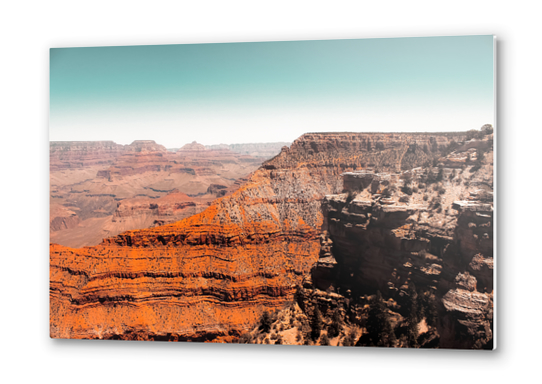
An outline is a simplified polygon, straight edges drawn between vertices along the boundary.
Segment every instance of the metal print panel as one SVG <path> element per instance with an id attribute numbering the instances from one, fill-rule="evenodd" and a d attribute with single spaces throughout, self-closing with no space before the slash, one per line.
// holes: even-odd
<path id="1" fill-rule="evenodd" d="M 51 48 L 50 56 L 50 332 L 51 338 L 180 341 L 360 347 L 494 349 L 494 109 L 494 36 L 442 37 L 76 48 Z"/>

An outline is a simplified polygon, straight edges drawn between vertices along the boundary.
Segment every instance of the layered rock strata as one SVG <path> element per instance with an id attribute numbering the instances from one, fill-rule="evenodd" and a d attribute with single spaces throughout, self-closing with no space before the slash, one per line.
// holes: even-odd
<path id="1" fill-rule="evenodd" d="M 51 142 L 51 219 L 50 234 L 52 242 L 74 247 L 96 245 L 105 237 L 114 236 L 122 231 L 173 222 L 203 210 L 210 201 L 233 192 L 240 185 L 237 179 L 243 179 L 257 168 L 264 160 L 226 150 L 209 150 L 199 143 L 188 144 L 175 153 L 168 152 L 165 147 L 150 140 L 139 140 L 123 147 L 112 142 Z M 171 201 L 174 197 L 173 190 L 189 194 L 195 205 L 184 209 L 182 213 L 164 216 L 160 211 L 148 207 L 161 205 L 162 201 L 152 201 L 166 198 Z M 184 197 L 177 201 L 184 204 Z"/>
<path id="2" fill-rule="evenodd" d="M 55 171 L 63 169 L 79 168 L 96 165 L 105 165 L 113 163 L 123 152 L 124 146 L 117 144 L 112 141 L 78 142 L 64 142 L 59 141 L 50 143 L 50 170 Z"/>
<path id="3" fill-rule="evenodd" d="M 124 338 L 170 340 L 210 340 L 237 335 L 253 326 L 265 308 L 279 308 L 291 301 L 296 287 L 318 259 L 321 252 L 320 236 L 323 219 L 321 204 L 325 195 L 343 191 L 342 172 L 370 167 L 393 171 L 420 166 L 439 157 L 452 140 L 462 140 L 463 134 L 376 134 L 331 133 L 304 135 L 274 158 L 266 162 L 233 194 L 219 199 L 203 212 L 173 224 L 143 230 L 131 231 L 106 239 L 98 246 L 80 249 L 51 244 L 51 336 L 59 338 Z"/>
<path id="4" fill-rule="evenodd" d="M 420 168 L 398 173 L 375 173 L 367 170 L 343 173 L 345 194 L 327 195 L 323 201 L 324 223 L 320 258 L 314 267 L 310 278 L 305 281 L 305 295 L 312 298 L 305 305 L 320 306 L 323 313 L 331 316 L 328 303 L 330 292 L 348 293 L 356 304 L 347 308 L 358 321 L 346 323 L 359 325 L 359 345 L 365 345 L 363 324 L 369 321 L 367 309 L 374 298 L 366 299 L 379 291 L 390 301 L 387 306 L 398 336 L 412 324 L 410 309 L 414 296 L 431 298 L 432 303 L 421 312 L 426 318 L 417 318 L 419 345 L 445 348 L 493 348 L 493 214 L 492 175 L 493 171 L 491 137 L 466 146 L 461 146 L 444 158 L 439 159 L 440 167 Z M 448 167 L 450 159 L 467 158 L 473 147 L 483 150 L 477 152 L 479 158 L 469 162 L 458 172 Z M 340 299 L 334 299 L 331 309 L 347 311 L 342 303 L 346 298 L 340 295 Z M 395 346 L 418 345 L 415 341 L 396 340 Z M 329 297 L 325 300 L 318 300 L 318 293 Z"/>

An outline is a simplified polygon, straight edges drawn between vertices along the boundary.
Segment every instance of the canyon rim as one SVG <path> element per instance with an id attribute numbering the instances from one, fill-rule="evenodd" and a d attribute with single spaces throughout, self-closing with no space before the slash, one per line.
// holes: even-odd
<path id="1" fill-rule="evenodd" d="M 50 192 L 50 337 L 60 339 L 98 339 L 367 347 L 454 349 L 495 349 L 494 150 L 494 36 L 449 37 L 118 47 L 62 48 L 51 49 Z"/>

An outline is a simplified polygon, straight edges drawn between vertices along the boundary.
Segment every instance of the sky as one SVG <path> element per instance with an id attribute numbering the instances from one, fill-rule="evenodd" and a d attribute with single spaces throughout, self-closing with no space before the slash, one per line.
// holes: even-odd
<path id="1" fill-rule="evenodd" d="M 221 144 L 292 141 L 306 132 L 374 132 L 463 131 L 479 128 L 486 123 L 494 124 L 494 36 L 482 36 L 431 37 L 269 42 L 66 48 L 51 48 L 50 53 L 50 110 L 49 133 L 50 141 L 112 140 L 121 144 L 128 144 L 135 140 L 153 140 L 172 149 L 193 141 L 207 145 Z"/>

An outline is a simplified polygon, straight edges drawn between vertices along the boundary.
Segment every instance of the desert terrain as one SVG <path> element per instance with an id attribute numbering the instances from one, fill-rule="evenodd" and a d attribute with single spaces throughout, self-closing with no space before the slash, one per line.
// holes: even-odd
<path id="1" fill-rule="evenodd" d="M 151 141 L 137 141 L 125 147 L 112 142 L 80 143 L 51 143 L 50 328 L 52 338 L 190 341 L 385 347 L 491 349 L 493 340 L 493 127 L 487 126 L 466 132 L 436 133 L 306 133 L 292 143 L 273 150 L 255 145 L 243 152 L 233 146 L 206 147 L 195 142 L 171 151 Z"/>
<path id="2" fill-rule="evenodd" d="M 103 238 L 116 235 L 126 230 L 149 227 L 173 222 L 202 211 L 216 198 L 230 193 L 238 187 L 249 174 L 257 169 L 264 160 L 278 153 L 285 143 L 236 145 L 237 152 L 231 151 L 227 145 L 207 147 L 194 142 L 174 150 L 169 150 L 153 141 L 138 140 L 128 145 L 120 145 L 113 142 L 50 142 L 50 237 L 52 242 L 73 247 L 79 247 L 99 244 Z"/>

